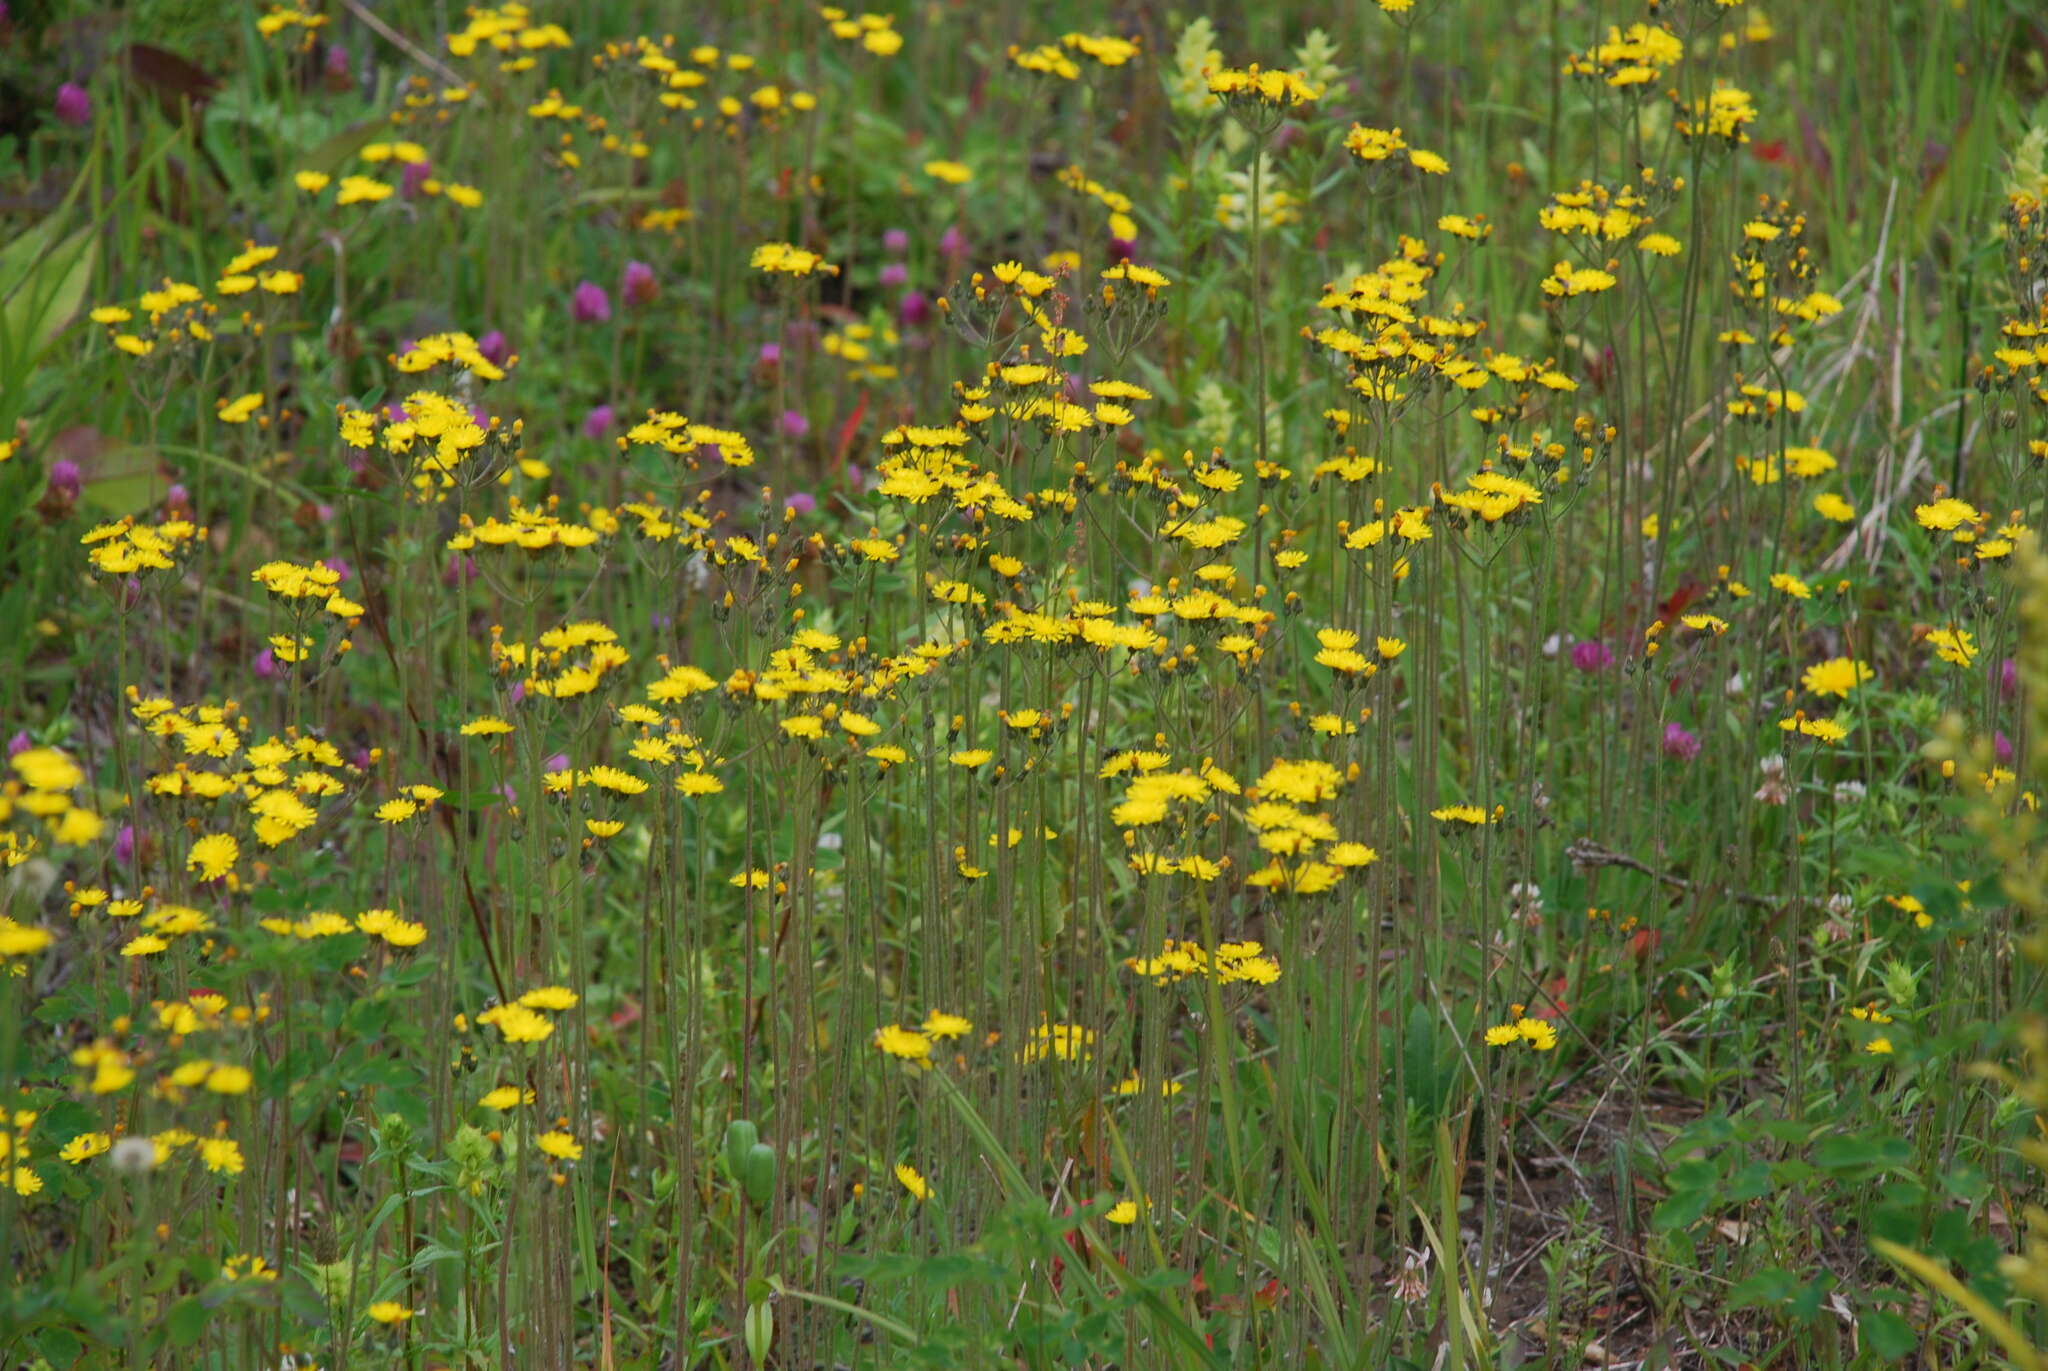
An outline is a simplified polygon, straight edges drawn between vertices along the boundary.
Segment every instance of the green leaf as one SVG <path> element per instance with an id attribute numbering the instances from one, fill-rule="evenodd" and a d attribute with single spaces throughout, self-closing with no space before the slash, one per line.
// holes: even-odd
<path id="1" fill-rule="evenodd" d="M 1897 1313 L 1887 1310 L 1870 1310 L 1861 1314 L 1858 1321 L 1859 1330 L 1865 1343 L 1881 1357 L 1893 1361 L 1907 1356 L 1917 1345 L 1918 1340 L 1907 1321 Z"/>
<path id="2" fill-rule="evenodd" d="M 202 1335 L 211 1313 L 197 1297 L 187 1296 L 172 1306 L 166 1317 L 166 1326 L 172 1346 L 189 1346 Z"/>
<path id="3" fill-rule="evenodd" d="M 1824 1138 L 1814 1146 L 1813 1164 L 1844 1179 L 1863 1178 L 1873 1171 L 1902 1168 L 1909 1164 L 1913 1155 L 1912 1149 L 1905 1139 L 1895 1134 L 1852 1134 Z"/>
<path id="4" fill-rule="evenodd" d="M 135 514 L 160 502 L 169 489 L 155 451 L 143 446 L 129 446 L 106 452 L 99 457 L 93 467 L 94 476 L 82 485 L 82 499 L 88 505 L 113 517 Z"/>
<path id="5" fill-rule="evenodd" d="M 1675 1192 L 1657 1205 L 1651 1215 L 1652 1230 L 1662 1233 L 1687 1228 L 1704 1216 L 1707 1208 L 1715 1196 L 1709 1188 Z"/>
<path id="6" fill-rule="evenodd" d="M 33 1340 L 40 1355 L 56 1371 L 69 1366 L 82 1354 L 84 1347 L 80 1339 L 68 1330 L 60 1327 L 52 1327 L 39 1330 Z"/>
<path id="7" fill-rule="evenodd" d="M 53 247 L 49 245 L 57 226 L 55 215 L 0 251 L 0 293 L 5 299 L 4 317 L 0 317 L 0 336 L 15 365 L 30 365 L 78 312 L 89 288 L 97 255 L 97 240 L 91 226 L 76 230 Z"/>
<path id="8" fill-rule="evenodd" d="M 1763 1197 L 1774 1189 L 1770 1166 L 1766 1162 L 1756 1161 L 1739 1168 L 1715 1196 L 1720 1203 L 1731 1205 Z"/>
<path id="9" fill-rule="evenodd" d="M 351 163 L 362 148 L 387 130 L 380 120 L 355 125 L 329 137 L 299 158 L 295 170 L 310 170 L 338 176 Z"/>

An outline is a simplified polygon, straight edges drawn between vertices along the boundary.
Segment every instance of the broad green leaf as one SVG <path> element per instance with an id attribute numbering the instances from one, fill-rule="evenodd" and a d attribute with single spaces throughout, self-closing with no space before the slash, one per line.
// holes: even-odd
<path id="1" fill-rule="evenodd" d="M 0 297 L 6 300 L 0 326 L 10 368 L 26 368 L 78 313 L 90 286 L 98 244 L 92 227 L 80 228 L 53 246 L 49 245 L 58 225 L 54 215 L 0 252 Z"/>

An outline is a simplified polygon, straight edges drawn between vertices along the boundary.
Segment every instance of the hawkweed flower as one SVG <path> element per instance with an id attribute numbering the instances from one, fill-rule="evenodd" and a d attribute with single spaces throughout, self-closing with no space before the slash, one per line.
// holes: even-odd
<path id="1" fill-rule="evenodd" d="M 1515 1020 L 1491 1026 L 1485 1031 L 1484 1038 L 1487 1045 L 1495 1047 L 1507 1047 L 1525 1043 L 1531 1050 L 1542 1052 L 1553 1050 L 1558 1042 L 1557 1032 L 1549 1022 L 1535 1017 L 1523 1016 Z"/>
<path id="2" fill-rule="evenodd" d="M 1274 114 L 1316 103 L 1323 91 L 1295 71 L 1264 69 L 1255 64 L 1243 69 L 1225 68 L 1206 72 L 1207 90 L 1248 124 L 1271 128 Z"/>
<path id="3" fill-rule="evenodd" d="M 925 1178 L 913 1167 L 906 1163 L 898 1163 L 894 1168 L 894 1174 L 900 1185 L 919 1203 L 929 1200 L 936 1192 Z"/>
<path id="4" fill-rule="evenodd" d="M 767 274 L 802 278 L 817 274 L 837 275 L 840 267 L 829 262 L 819 253 L 783 241 L 764 243 L 754 249 L 750 258 L 750 267 Z"/>
<path id="5" fill-rule="evenodd" d="M 905 1061 L 928 1064 L 933 1044 L 931 1038 L 922 1032 L 903 1028 L 895 1023 L 878 1028 L 872 1038 L 874 1046 L 885 1054 Z"/>
<path id="6" fill-rule="evenodd" d="M 1801 677 L 1802 687 L 1815 695 L 1845 697 L 1860 685 L 1871 680 L 1874 673 L 1867 664 L 1845 657 L 1826 660 L 1806 668 Z"/>

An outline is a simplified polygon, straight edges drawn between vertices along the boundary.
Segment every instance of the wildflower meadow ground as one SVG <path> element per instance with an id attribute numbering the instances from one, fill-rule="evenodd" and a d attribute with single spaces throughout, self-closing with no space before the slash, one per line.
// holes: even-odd
<path id="1" fill-rule="evenodd" d="M 0 1365 L 144 1369 L 1300 1368 L 1304 1371 L 2048 1366 L 2048 865 L 2036 802 L 2048 768 L 2048 35 L 2033 0 L 1330 0 L 1267 4 L 734 4 L 10 0 L 0 11 L 0 1292 Z"/>

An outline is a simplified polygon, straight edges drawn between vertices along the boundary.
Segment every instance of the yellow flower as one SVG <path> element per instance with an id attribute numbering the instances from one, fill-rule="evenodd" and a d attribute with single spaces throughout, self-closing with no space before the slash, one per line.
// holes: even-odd
<path id="1" fill-rule="evenodd" d="M 1808 584 L 1795 575 L 1781 572 L 1772 574 L 1769 582 L 1772 588 L 1786 594 L 1794 599 L 1806 600 L 1811 598 L 1811 590 Z"/>
<path id="2" fill-rule="evenodd" d="M 236 1065 L 223 1064 L 214 1066 L 204 1079 L 204 1088 L 211 1093 L 237 1095 L 247 1093 L 253 1081 L 253 1075 L 248 1068 Z"/>
<path id="3" fill-rule="evenodd" d="M 1119 1201 L 1104 1213 L 1103 1217 L 1107 1222 L 1118 1225 L 1129 1225 L 1135 1223 L 1138 1213 L 1137 1206 L 1132 1200 L 1126 1199 Z"/>
<path id="4" fill-rule="evenodd" d="M 817 253 L 782 242 L 772 242 L 755 248 L 750 259 L 750 265 L 757 270 L 772 274 L 781 274 L 799 278 L 815 274 L 838 274 L 839 268 L 827 262 Z"/>
<path id="5" fill-rule="evenodd" d="M 922 169 L 928 175 L 936 179 L 952 185 L 963 185 L 973 178 L 973 170 L 963 163 L 951 160 L 932 160 L 924 163 Z"/>
<path id="6" fill-rule="evenodd" d="M 553 1032 L 553 1023 L 543 1015 L 522 1005 L 514 1004 L 497 1006 L 478 1015 L 478 1022 L 493 1024 L 507 1041 L 518 1043 L 533 1043 L 542 1041 Z"/>
<path id="7" fill-rule="evenodd" d="M 230 1138 L 209 1138 L 199 1141 L 198 1149 L 203 1165 L 211 1172 L 227 1175 L 240 1175 L 244 1169 L 244 1159 L 238 1144 Z"/>
<path id="8" fill-rule="evenodd" d="M 935 1194 L 935 1190 L 919 1172 L 907 1163 L 898 1163 L 894 1168 L 895 1177 L 903 1187 L 917 1202 L 921 1203 L 931 1198 Z"/>
<path id="9" fill-rule="evenodd" d="M 873 1037 L 873 1045 L 886 1054 L 908 1061 L 927 1062 L 932 1051 L 932 1039 L 923 1033 L 890 1024 L 877 1029 Z"/>
<path id="10" fill-rule="evenodd" d="M 972 1023 L 966 1018 L 934 1009 L 929 1012 L 921 1028 L 922 1033 L 933 1039 L 952 1039 L 962 1037 L 972 1029 Z"/>
<path id="11" fill-rule="evenodd" d="M 558 1131 L 549 1131 L 538 1135 L 535 1140 L 536 1147 L 546 1155 L 564 1161 L 577 1161 L 582 1157 L 583 1148 L 570 1134 Z"/>
<path id="12" fill-rule="evenodd" d="M 112 1145 L 110 1136 L 106 1133 L 90 1132 L 73 1137 L 59 1152 L 60 1159 L 72 1165 L 76 1165 L 107 1152 Z"/>
<path id="13" fill-rule="evenodd" d="M 500 1111 L 508 1110 L 516 1107 L 523 1102 L 531 1103 L 533 1099 L 533 1092 L 529 1090 L 523 1092 L 518 1086 L 504 1085 L 489 1091 L 478 1100 L 479 1106 Z"/>
<path id="14" fill-rule="evenodd" d="M 1933 629 L 1926 635 L 1927 641 L 1934 650 L 1939 660 L 1961 667 L 1969 667 L 1978 653 L 1972 635 L 1968 631 L 1954 628 Z"/>
<path id="15" fill-rule="evenodd" d="M 1264 69 L 1254 64 L 1246 69 L 1225 68 L 1207 73 L 1207 86 L 1210 93 L 1228 102 L 1283 108 L 1293 108 L 1319 101 L 1323 92 L 1297 72 Z"/>
<path id="16" fill-rule="evenodd" d="M 410 1319 L 415 1315 L 413 1310 L 395 1301 L 385 1300 L 371 1303 L 365 1312 L 368 1318 L 379 1324 L 388 1326 L 398 1324 Z"/>
<path id="17" fill-rule="evenodd" d="M 210 881 L 222 878 L 232 871 L 239 858 L 239 844 L 231 834 L 218 833 L 204 836 L 197 840 L 189 851 L 186 861 L 187 870 L 198 872 L 201 881 Z"/>
<path id="18" fill-rule="evenodd" d="M 0 962 L 4 962 L 6 958 L 27 956 L 45 950 L 50 944 L 53 938 L 48 931 L 39 927 L 24 925 L 4 916 L 0 916 Z"/>
<path id="19" fill-rule="evenodd" d="M 533 989 L 520 996 L 518 1003 L 527 1008 L 561 1012 L 573 1007 L 578 1003 L 580 998 L 576 992 L 560 985 L 552 985 Z"/>
<path id="20" fill-rule="evenodd" d="M 419 811 L 419 806 L 411 799 L 397 798 L 385 802 L 376 809 L 375 816 L 379 821 L 391 825 L 401 824 L 415 816 Z"/>
<path id="21" fill-rule="evenodd" d="M 1960 524 L 1982 522 L 1986 517 L 1983 512 L 1963 500 L 1953 497 L 1947 497 L 1915 507 L 1915 518 L 1920 526 L 1931 531 L 1954 531 Z"/>
<path id="22" fill-rule="evenodd" d="M 84 772 L 64 753 L 57 748 L 32 748 L 16 755 L 11 761 L 12 767 L 32 790 L 48 793 L 69 791 L 84 782 Z"/>
<path id="23" fill-rule="evenodd" d="M 393 186 L 362 175 L 347 175 L 341 180 L 336 203 L 340 205 L 348 205 L 360 203 L 375 203 L 387 198 L 393 193 Z"/>
<path id="24" fill-rule="evenodd" d="M 1872 679 L 1872 670 L 1867 664 L 1845 657 L 1838 657 L 1821 662 L 1807 668 L 1802 676 L 1802 687 L 1815 695 L 1844 697 L 1859 685 Z"/>
<path id="25" fill-rule="evenodd" d="M 264 398 L 260 392 L 251 392 L 243 395 L 232 401 L 218 401 L 217 417 L 222 423 L 239 424 L 248 421 L 262 406 Z"/>
<path id="26" fill-rule="evenodd" d="M 1827 745 L 1835 745 L 1845 740 L 1850 733 L 1848 727 L 1831 718 L 1808 719 L 1802 712 L 1779 721 L 1778 725 L 1783 731 L 1813 738 Z"/>

